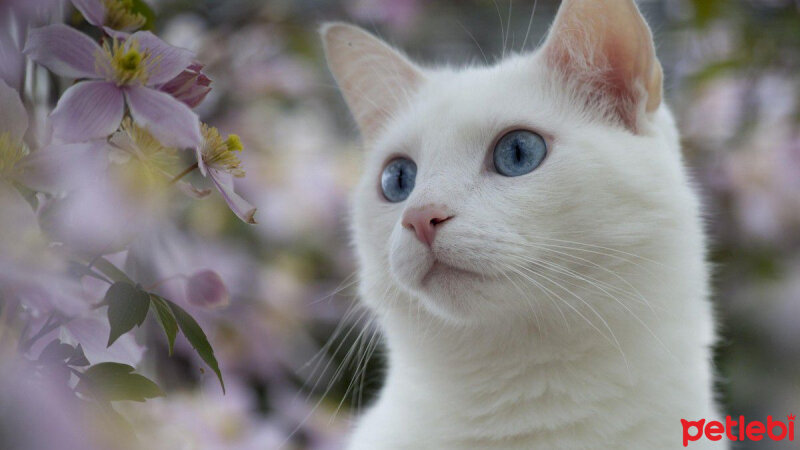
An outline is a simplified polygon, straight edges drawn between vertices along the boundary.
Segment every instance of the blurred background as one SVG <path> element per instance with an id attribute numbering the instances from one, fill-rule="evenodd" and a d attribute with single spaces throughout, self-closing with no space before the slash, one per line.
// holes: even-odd
<path id="1" fill-rule="evenodd" d="M 380 387 L 383 367 L 379 338 L 363 311 L 354 306 L 354 258 L 348 235 L 348 193 L 358 178 L 361 158 L 356 130 L 325 66 L 316 27 L 326 19 L 355 22 L 400 47 L 422 64 L 492 63 L 504 52 L 535 49 L 557 11 L 556 0 L 529 1 L 317 0 L 147 0 L 157 14 L 156 31 L 166 42 L 196 51 L 214 85 L 198 112 L 203 120 L 242 138 L 247 176 L 237 182 L 237 190 L 258 208 L 259 225 L 249 227 L 236 219 L 217 196 L 192 203 L 174 213 L 171 221 L 133 245 L 127 258 L 148 261 L 139 268 L 187 273 L 209 268 L 220 274 L 231 293 L 230 305 L 220 308 L 191 307 L 215 348 L 228 388 L 226 395 L 180 337 L 171 358 L 156 323 L 147 323 L 136 335 L 137 344 L 148 351 L 140 366 L 167 392 L 167 397 L 117 406 L 139 432 L 144 448 L 252 449 L 283 448 L 339 449 L 352 419 Z M 666 78 L 666 95 L 682 130 L 687 164 L 703 197 L 715 268 L 714 291 L 722 338 L 716 355 L 720 398 L 728 414 L 756 419 L 800 412 L 800 0 L 640 0 L 639 5 L 653 29 Z M 48 423 L 50 433 L 71 427 L 64 417 L 47 422 L 35 411 L 18 415 L 21 428 Z M 67 22 L 81 28 L 81 17 L 66 7 Z"/>

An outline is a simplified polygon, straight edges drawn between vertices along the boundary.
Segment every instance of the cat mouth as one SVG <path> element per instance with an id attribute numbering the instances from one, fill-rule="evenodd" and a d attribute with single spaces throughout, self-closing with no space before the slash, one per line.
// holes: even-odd
<path id="1" fill-rule="evenodd" d="M 420 283 L 423 286 L 429 285 L 431 281 L 435 279 L 440 279 L 441 277 L 456 278 L 465 277 L 472 278 L 476 278 L 480 276 L 478 273 L 451 265 L 435 259 L 434 262 L 426 274 L 425 274 Z"/>

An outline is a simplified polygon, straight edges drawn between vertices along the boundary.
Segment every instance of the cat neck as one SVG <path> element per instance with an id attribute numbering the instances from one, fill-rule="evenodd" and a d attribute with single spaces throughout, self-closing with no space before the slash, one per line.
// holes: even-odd
<path id="1" fill-rule="evenodd" d="M 571 318 L 548 321 L 526 317 L 516 317 L 496 322 L 464 325 L 448 323 L 430 315 L 412 310 L 411 314 L 393 314 L 384 318 L 383 322 L 390 355 L 390 367 L 403 367 L 403 374 L 409 378 L 426 379 L 425 383 L 433 388 L 437 383 L 466 390 L 473 393 L 485 389 L 496 391 L 503 389 L 497 380 L 508 379 L 511 372 L 517 378 L 535 377 L 549 372 L 552 378 L 560 369 L 577 366 L 592 367 L 595 378 L 602 375 L 598 370 L 603 364 L 608 366 L 607 377 L 617 383 L 632 382 L 638 374 L 636 368 L 631 366 L 629 360 L 641 350 L 652 354 L 652 348 L 637 349 L 641 331 L 623 323 L 616 323 L 613 317 L 600 319 L 596 317 L 587 320 L 578 316 Z M 519 386 L 509 386 L 518 392 Z"/>
<path id="2" fill-rule="evenodd" d="M 604 325 L 595 317 L 594 323 L 581 319 L 545 324 L 522 318 L 509 319 L 503 322 L 472 325 L 452 325 L 416 309 L 407 312 L 395 311 L 381 318 L 389 352 L 389 370 L 384 390 L 372 414 L 379 426 L 390 417 L 418 430 L 419 436 L 437 440 L 439 448 L 497 447 L 499 439 L 528 446 L 535 442 L 563 448 L 574 434 L 566 430 L 581 430 L 581 439 L 631 427 L 648 419 L 663 420 L 664 410 L 672 413 L 690 403 L 712 404 L 706 393 L 710 375 L 687 370 L 707 358 L 706 347 L 697 343 L 705 340 L 701 314 L 654 316 L 640 327 L 631 325 L 631 317 L 607 318 Z M 675 398 L 664 398 L 662 408 L 651 408 L 655 390 L 668 393 Z M 693 329 L 693 333 L 668 333 L 670 327 L 686 330 Z M 683 389 L 675 395 L 672 387 Z"/>

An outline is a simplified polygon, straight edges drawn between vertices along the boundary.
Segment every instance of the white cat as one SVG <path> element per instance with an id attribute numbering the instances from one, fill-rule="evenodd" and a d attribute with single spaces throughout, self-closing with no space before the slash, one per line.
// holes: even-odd
<path id="1" fill-rule="evenodd" d="M 683 448 L 681 420 L 719 419 L 712 391 L 711 347 L 715 338 L 700 206 L 683 165 L 678 133 L 668 108 L 662 102 L 662 74 L 648 27 L 632 0 L 564 0 L 545 44 L 533 54 L 517 55 L 490 67 L 423 69 L 362 29 L 343 24 L 328 24 L 321 28 L 329 64 L 360 129 L 369 157 L 354 199 L 354 234 L 360 265 L 360 295 L 377 316 L 388 347 L 388 374 L 379 398 L 359 422 L 350 444 L 351 449 L 574 448 L 644 449 Z M 726 442 L 703 439 L 690 443 L 690 448 L 726 447 Z"/>

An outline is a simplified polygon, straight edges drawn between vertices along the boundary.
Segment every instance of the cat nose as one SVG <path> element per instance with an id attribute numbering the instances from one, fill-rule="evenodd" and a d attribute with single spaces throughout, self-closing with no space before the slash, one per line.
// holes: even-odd
<path id="1" fill-rule="evenodd" d="M 432 246 L 435 236 L 437 226 L 451 219 L 453 215 L 449 214 L 444 207 L 427 206 L 411 208 L 405 212 L 402 221 L 403 227 L 415 232 L 417 238 L 429 247 Z"/>

